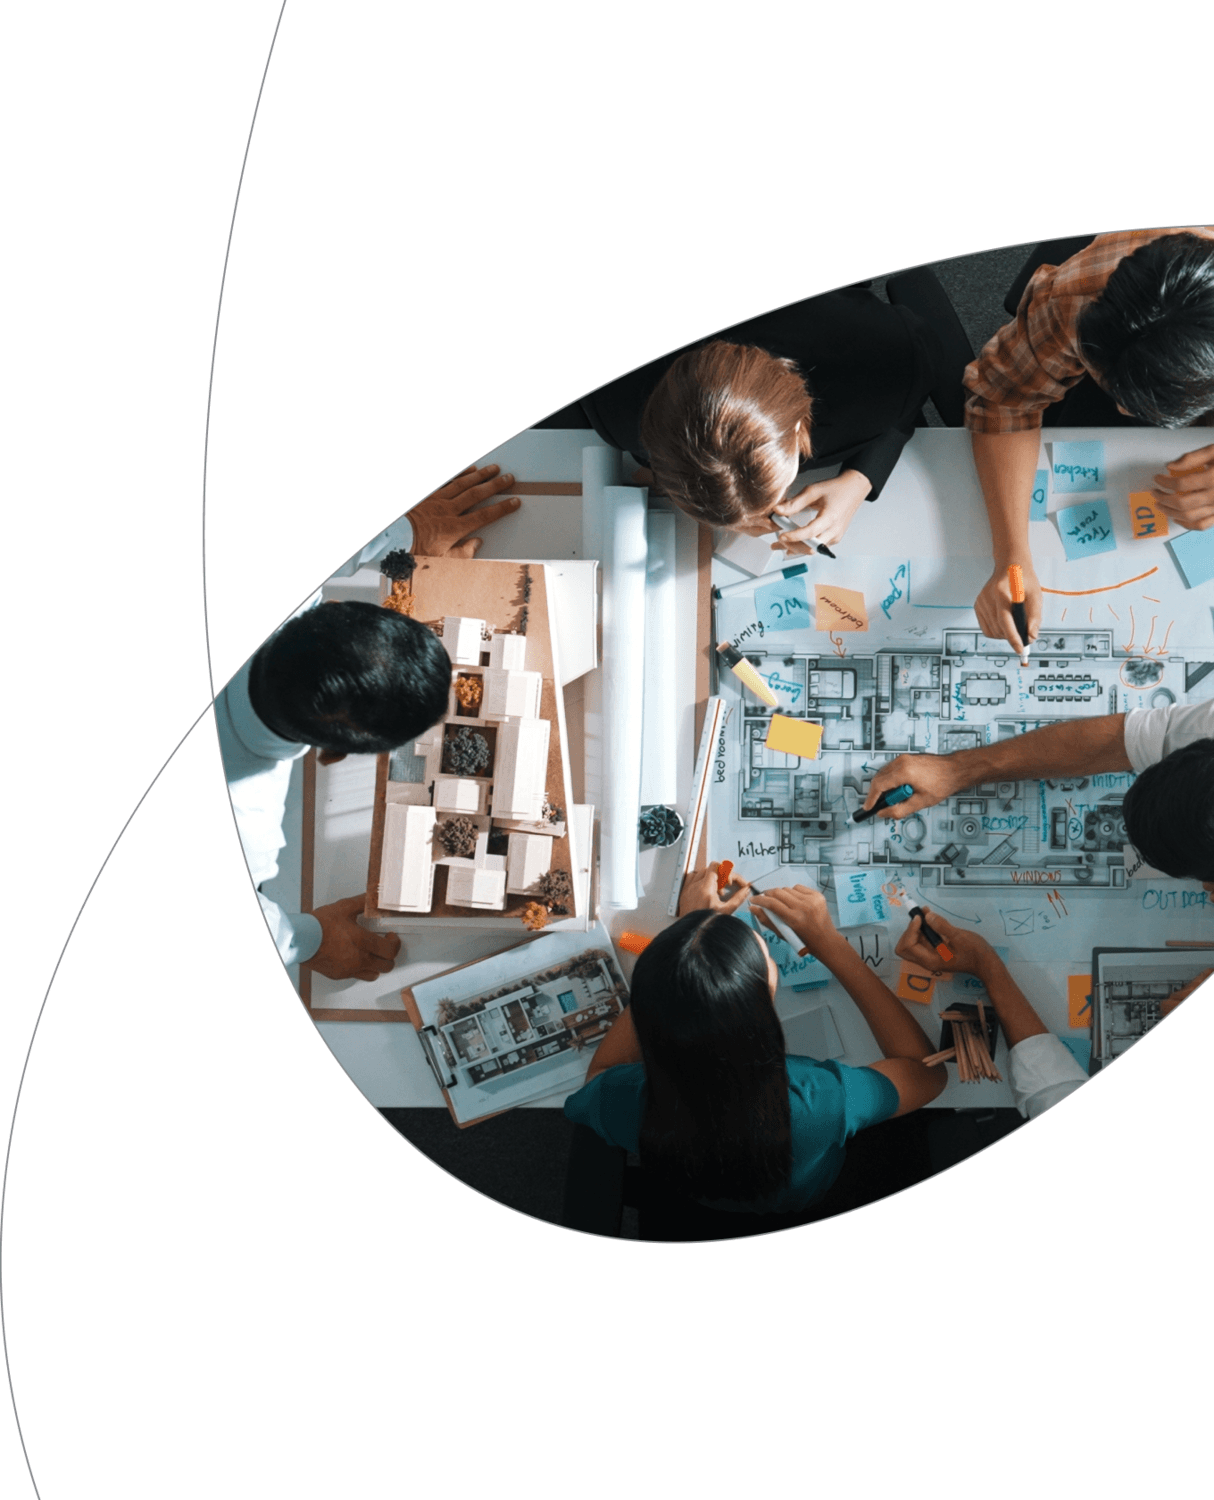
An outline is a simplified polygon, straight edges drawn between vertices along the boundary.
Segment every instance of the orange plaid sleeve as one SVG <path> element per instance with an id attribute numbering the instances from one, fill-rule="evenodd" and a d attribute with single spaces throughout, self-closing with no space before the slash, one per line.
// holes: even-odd
<path id="1" fill-rule="evenodd" d="M 967 394 L 964 423 L 971 432 L 1010 433 L 1040 428 L 1043 409 L 1061 399 L 1085 374 L 1094 373 L 1081 357 L 1077 323 L 1084 308 L 1101 294 L 1111 274 L 1123 257 L 1151 240 L 1180 231 L 1162 229 L 1101 235 L 1060 267 L 1042 265 L 1029 281 L 1013 321 L 1001 327 L 965 371 L 963 381 Z M 1211 235 L 1209 228 L 1197 228 L 1189 232 Z"/>

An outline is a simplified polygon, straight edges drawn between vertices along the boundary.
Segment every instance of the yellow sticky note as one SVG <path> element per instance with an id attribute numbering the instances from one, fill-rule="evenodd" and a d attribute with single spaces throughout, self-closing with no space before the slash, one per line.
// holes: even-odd
<path id="1" fill-rule="evenodd" d="M 936 976 L 914 964 L 904 961 L 901 966 L 896 989 L 896 993 L 900 999 L 926 1004 L 930 1002 L 937 982 Z"/>
<path id="2" fill-rule="evenodd" d="M 1091 978 L 1090 974 L 1068 975 L 1068 1025 L 1070 1029 L 1080 1029 L 1090 1026 L 1093 1018 L 1093 1012 L 1090 1004 Z"/>
<path id="3" fill-rule="evenodd" d="M 849 631 L 867 631 L 869 627 L 864 595 L 861 591 L 828 585 L 815 584 L 815 628 L 820 631 L 842 632 Z"/>
<path id="4" fill-rule="evenodd" d="M 773 713 L 764 745 L 769 749 L 810 759 L 817 757 L 823 734 L 823 726 Z"/>
<path id="5" fill-rule="evenodd" d="M 1128 500 L 1132 529 L 1132 534 L 1135 539 L 1165 537 L 1169 534 L 1168 516 L 1159 507 L 1151 492 L 1133 492 L 1128 495 Z"/>

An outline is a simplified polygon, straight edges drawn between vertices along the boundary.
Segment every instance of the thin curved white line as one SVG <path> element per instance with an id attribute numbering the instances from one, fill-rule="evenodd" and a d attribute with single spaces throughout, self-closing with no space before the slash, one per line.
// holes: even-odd
<path id="1" fill-rule="evenodd" d="M 245 169 L 248 164 L 258 113 L 261 109 L 261 97 L 266 90 L 266 81 L 288 0 L 282 0 L 261 79 L 245 145 L 245 154 L 240 161 L 240 176 L 237 180 L 227 244 L 224 249 L 224 272 L 219 280 L 219 301 L 215 311 L 215 332 L 210 349 L 210 373 L 207 379 L 207 419 L 203 434 L 203 629 L 207 647 L 207 683 L 210 689 L 210 700 L 179 740 L 134 806 L 93 878 L 60 950 L 35 1020 L 17 1086 L 17 1094 L 12 1105 L 12 1118 L 9 1122 L 9 1138 L 5 1148 L 5 1174 L 0 1181 L 0 1342 L 5 1350 L 5 1375 L 9 1385 L 9 1397 L 26 1468 L 35 1496 L 42 1500 L 42 1493 L 38 1485 L 17 1406 L 17 1394 L 12 1377 L 12 1362 L 9 1356 L 9 1334 L 5 1314 L 5 1205 L 9 1192 L 9 1166 L 12 1160 L 12 1141 L 17 1130 L 17 1115 L 35 1043 L 60 967 L 86 907 L 123 837 L 140 809 L 182 746 L 209 713 L 215 720 L 216 742 L 219 737 L 219 719 L 215 711 L 215 675 L 210 658 L 210 626 L 207 617 L 207 461 L 210 451 L 210 403 L 215 385 L 215 360 L 219 345 L 219 317 L 224 309 L 224 291 L 228 281 L 228 260 L 231 256 L 231 243 L 236 232 L 236 211 L 240 206 L 240 193 L 245 185 Z M 218 760 L 225 760 L 222 746 Z"/>

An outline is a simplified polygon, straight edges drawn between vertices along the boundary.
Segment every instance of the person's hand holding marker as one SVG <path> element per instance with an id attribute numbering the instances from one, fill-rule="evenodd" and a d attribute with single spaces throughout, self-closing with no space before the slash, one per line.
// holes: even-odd
<path id="1" fill-rule="evenodd" d="M 989 972 L 991 960 L 998 959 L 991 945 L 977 934 L 955 927 L 940 916 L 926 908 L 916 907 L 909 923 L 896 945 L 895 956 L 934 974 L 962 972 L 982 978 Z"/>
<path id="2" fill-rule="evenodd" d="M 900 755 L 876 772 L 871 780 L 868 794 L 862 810 L 870 815 L 890 819 L 901 819 L 943 801 L 970 783 L 960 778 L 950 757 L 931 755 Z M 907 785 L 913 787 L 913 794 L 895 802 L 887 801 L 878 809 L 878 801 Z"/>
<path id="3" fill-rule="evenodd" d="M 817 551 L 822 545 L 833 546 L 844 536 L 856 512 L 872 489 L 870 481 L 857 470 L 848 469 L 833 478 L 809 484 L 797 494 L 774 506 L 773 516 L 796 517 L 803 523 L 784 532 L 772 545 L 796 556 Z"/>
<path id="4" fill-rule="evenodd" d="M 725 914 L 732 914 L 751 894 L 751 884 L 737 876 L 731 864 L 724 881 L 719 877 L 724 865 L 713 861 L 705 870 L 688 875 L 684 880 L 679 902 L 678 915 L 683 916 L 690 912 L 706 909 Z M 732 894 L 725 894 L 732 889 Z"/>
<path id="5" fill-rule="evenodd" d="M 1019 657 L 1025 656 L 1024 648 L 1037 639 L 1042 619 L 1042 590 L 1031 562 L 1026 559 L 1017 564 L 999 564 L 976 600 L 974 606 L 979 628 L 983 635 L 993 640 L 1006 640 Z M 1015 606 L 1018 602 L 1023 612 L 1023 620 L 1027 630 L 1027 639 L 1022 636 L 1017 626 Z M 1018 571 L 1022 600 L 1015 600 L 1013 567 Z"/>
<path id="6" fill-rule="evenodd" d="M 803 885 L 767 890 L 751 897 L 750 907 L 760 924 L 777 933 L 779 929 L 767 918 L 773 913 L 805 945 L 799 949 L 799 956 L 811 954 L 820 960 L 832 945 L 846 944 L 830 917 L 825 898 L 821 892 Z"/>

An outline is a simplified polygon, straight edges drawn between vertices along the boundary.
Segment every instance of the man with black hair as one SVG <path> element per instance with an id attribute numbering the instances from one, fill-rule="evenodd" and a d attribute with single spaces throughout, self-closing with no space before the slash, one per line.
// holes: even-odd
<path id="1" fill-rule="evenodd" d="M 1199 880 L 1207 891 L 1214 892 L 1214 700 L 1061 722 L 988 745 L 947 755 L 901 755 L 874 774 L 865 806 L 871 808 L 882 792 L 907 783 L 915 788 L 914 796 L 876 814 L 884 818 L 908 816 L 982 782 L 1089 777 L 1100 773 L 1133 771 L 1139 774 L 1124 798 L 1123 811 L 1128 839 L 1149 866 L 1172 878 Z"/>
<path id="2" fill-rule="evenodd" d="M 995 569 L 974 604 L 984 634 L 1022 647 L 1013 619 L 1009 565 L 1021 567 L 1029 639 L 1035 639 L 1041 621 L 1041 590 L 1033 567 L 1029 539 L 1029 514 L 1042 425 L 1142 425 L 1172 428 L 1203 423 L 1214 410 L 1214 227 L 1102 234 L 1060 266 L 1040 265 L 1029 281 L 1013 320 L 998 331 L 965 372 L 966 420 L 991 529 Z M 1158 505 L 1186 529 L 1214 527 L 1214 443 L 1184 453 L 1154 478 Z"/>
<path id="3" fill-rule="evenodd" d="M 447 709 L 451 667 L 447 653 L 433 632 L 406 616 L 366 602 L 310 602 L 260 648 L 216 697 L 215 710 L 222 757 L 240 839 L 264 913 L 284 964 L 304 964 L 331 979 L 371 979 L 390 971 L 401 944 L 398 936 L 367 931 L 358 924 L 365 892 L 334 902 L 311 913 L 287 913 L 261 891 L 261 885 L 277 875 L 279 851 L 285 846 L 283 819 L 292 763 L 314 746 L 323 765 L 353 754 L 375 754 L 399 748 L 435 723 Z M 482 540 L 469 534 L 519 507 L 517 497 L 475 509 L 514 482 L 494 465 L 465 471 L 413 509 L 382 537 L 419 555 L 473 556 Z"/>

